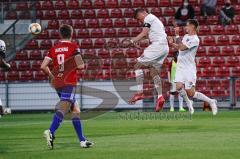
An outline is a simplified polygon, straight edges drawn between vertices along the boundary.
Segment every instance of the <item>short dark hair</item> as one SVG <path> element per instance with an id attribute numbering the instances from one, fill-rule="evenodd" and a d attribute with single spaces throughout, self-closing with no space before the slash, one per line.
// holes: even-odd
<path id="1" fill-rule="evenodd" d="M 144 12 L 148 12 L 146 10 L 142 8 L 139 8 L 135 10 L 134 13 L 134 17 L 136 20 L 138 13 Z"/>
<path id="2" fill-rule="evenodd" d="M 61 25 L 59 30 L 60 34 L 60 36 L 64 39 L 70 39 L 72 36 L 73 30 L 72 26 L 66 24 L 62 24 L 64 25 Z"/>
<path id="3" fill-rule="evenodd" d="M 199 24 L 197 20 L 195 19 L 188 19 L 188 21 L 187 22 L 192 25 L 194 25 L 197 30 L 199 25 Z"/>

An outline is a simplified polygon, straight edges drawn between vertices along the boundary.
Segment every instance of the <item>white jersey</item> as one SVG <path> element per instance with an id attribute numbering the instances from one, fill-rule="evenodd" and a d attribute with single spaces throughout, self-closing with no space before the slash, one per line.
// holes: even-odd
<path id="1" fill-rule="evenodd" d="M 182 43 L 187 46 L 188 49 L 181 51 L 179 49 L 179 53 L 177 62 L 177 66 L 179 69 L 184 68 L 182 69 L 187 69 L 196 70 L 196 67 L 195 58 L 198 48 L 200 41 L 197 35 L 190 35 L 186 34 L 186 36 L 185 34 L 182 40 Z"/>
<path id="2" fill-rule="evenodd" d="M 163 24 L 156 16 L 152 14 L 149 14 L 145 17 L 144 22 L 144 27 L 146 27 L 150 28 L 149 35 L 150 42 L 154 43 L 155 42 L 164 43 L 162 44 L 167 44 L 167 34 L 165 33 L 165 29 Z"/>

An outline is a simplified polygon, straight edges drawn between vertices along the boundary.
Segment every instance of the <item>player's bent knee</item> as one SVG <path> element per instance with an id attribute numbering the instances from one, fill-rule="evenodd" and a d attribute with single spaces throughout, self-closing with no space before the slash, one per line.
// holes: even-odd
<path id="1" fill-rule="evenodd" d="M 186 89 L 187 94 L 189 97 L 193 97 L 195 93 L 195 91 L 191 89 L 187 90 Z"/>
<path id="2" fill-rule="evenodd" d="M 183 88 L 183 84 L 181 83 L 176 83 L 176 88 L 178 91 L 182 89 Z"/>

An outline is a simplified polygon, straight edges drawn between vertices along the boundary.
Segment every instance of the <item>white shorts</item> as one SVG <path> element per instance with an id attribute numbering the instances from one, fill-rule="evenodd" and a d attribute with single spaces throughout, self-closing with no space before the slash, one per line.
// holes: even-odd
<path id="1" fill-rule="evenodd" d="M 170 91 L 172 93 L 177 92 L 176 87 L 176 83 L 175 82 L 171 82 L 171 86 Z"/>
<path id="2" fill-rule="evenodd" d="M 145 47 L 144 52 L 139 58 L 138 56 L 137 61 L 141 63 L 146 66 L 148 66 L 150 65 L 157 68 L 157 67 L 162 65 L 165 59 L 168 55 L 169 49 L 168 45 L 164 45 L 159 43 L 160 42 L 155 42 L 157 43 L 153 43 L 146 48 Z"/>
<path id="3" fill-rule="evenodd" d="M 184 84 L 185 85 L 185 89 L 190 89 L 194 86 L 196 85 L 196 81 L 197 77 L 196 74 L 196 70 L 194 69 L 189 69 L 176 67 L 178 68 L 176 68 L 175 83 L 179 82 Z"/>

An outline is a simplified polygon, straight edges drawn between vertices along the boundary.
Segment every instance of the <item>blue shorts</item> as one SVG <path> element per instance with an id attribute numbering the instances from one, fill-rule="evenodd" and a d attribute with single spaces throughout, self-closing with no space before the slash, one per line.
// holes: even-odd
<path id="1" fill-rule="evenodd" d="M 75 103 L 76 99 L 75 100 L 76 87 L 74 86 L 67 86 L 60 88 L 56 89 L 58 95 L 61 101 L 68 101 L 72 103 L 73 104 Z"/>

